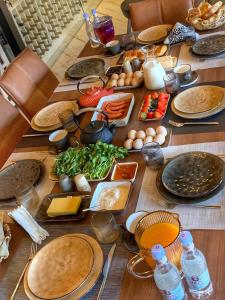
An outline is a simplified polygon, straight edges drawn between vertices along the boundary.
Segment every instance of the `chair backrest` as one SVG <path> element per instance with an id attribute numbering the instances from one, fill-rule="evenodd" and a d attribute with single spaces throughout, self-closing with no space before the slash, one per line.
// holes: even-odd
<path id="1" fill-rule="evenodd" d="M 176 22 L 180 22 L 184 23 L 186 18 L 188 9 L 193 6 L 192 0 L 148 0 L 130 4 L 130 13 L 132 29 L 135 31 L 143 30 L 151 26 L 162 24 L 175 24 Z"/>
<path id="2" fill-rule="evenodd" d="M 0 78 L 0 86 L 6 93 L 17 105 L 24 113 L 30 120 L 35 114 L 38 111 L 45 106 L 59 82 L 55 76 L 45 63 L 30 49 L 26 48 L 14 59 Z"/>
<path id="3" fill-rule="evenodd" d="M 29 125 L 25 119 L 21 116 L 15 107 L 14 107 L 2 97 L 0 95 L 0 169 L 4 164 L 5 162 L 13 151 L 17 144 L 21 139 L 23 134 L 28 130 L 29 126 Z"/>

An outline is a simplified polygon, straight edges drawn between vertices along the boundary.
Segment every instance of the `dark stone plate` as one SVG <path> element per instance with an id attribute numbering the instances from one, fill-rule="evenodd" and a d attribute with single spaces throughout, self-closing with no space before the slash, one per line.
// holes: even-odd
<path id="1" fill-rule="evenodd" d="M 69 193 L 48 194 L 43 200 L 35 217 L 38 222 L 59 222 L 78 221 L 84 219 L 85 216 L 87 212 L 83 212 L 82 210 L 89 207 L 90 205 L 91 196 L 89 193 L 85 192 L 68 192 Z M 80 207 L 77 213 L 78 214 L 70 215 L 65 215 L 53 217 L 49 217 L 46 213 L 50 205 L 53 198 L 57 198 L 66 197 L 69 196 L 81 196 L 82 199 Z"/>
<path id="2" fill-rule="evenodd" d="M 222 182 L 224 178 L 224 162 L 220 158 L 215 155 L 209 153 L 201 152 L 189 152 L 177 156 L 168 162 L 164 167 L 162 173 L 162 182 L 165 188 L 171 193 L 180 197 L 185 197 L 192 198 L 201 197 L 210 193 L 216 189 Z"/>
<path id="3" fill-rule="evenodd" d="M 215 35 L 200 39 L 193 45 L 191 49 L 192 49 L 193 53 L 198 55 L 205 56 L 216 56 L 221 54 L 225 52 L 225 35 Z"/>
<path id="4" fill-rule="evenodd" d="M 21 160 L 14 163 L 8 166 L 2 170 L 0 172 L 0 201 L 2 200 L 6 200 L 11 199 L 15 197 L 15 191 L 17 186 L 21 184 L 25 184 L 32 185 L 36 185 L 42 176 L 42 171 L 44 170 L 44 166 L 42 162 L 38 160 L 30 159 L 26 159 L 28 160 Z"/>
<path id="5" fill-rule="evenodd" d="M 180 197 L 173 194 L 168 191 L 164 186 L 162 182 L 162 176 L 163 168 L 161 168 L 158 173 L 156 179 L 156 183 L 157 189 L 161 196 L 166 199 L 167 202 L 178 204 L 194 204 L 206 201 L 208 200 L 222 191 L 225 185 L 225 177 L 223 180 L 221 184 L 212 192 L 204 196 L 195 198 L 190 198 Z"/>
<path id="6" fill-rule="evenodd" d="M 70 78 L 73 79 L 80 79 L 87 76 L 92 75 L 103 75 L 105 74 L 104 65 L 105 67 L 105 62 L 103 59 L 97 58 L 91 58 L 80 61 L 74 64 L 66 70 L 65 76 Z"/>

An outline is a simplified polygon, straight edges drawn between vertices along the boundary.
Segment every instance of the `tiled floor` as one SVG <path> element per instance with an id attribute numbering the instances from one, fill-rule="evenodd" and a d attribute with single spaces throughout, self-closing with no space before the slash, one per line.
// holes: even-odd
<path id="1" fill-rule="evenodd" d="M 52 70 L 58 78 L 61 81 L 64 76 L 66 70 L 71 64 L 79 54 L 85 45 L 88 39 L 86 33 L 84 24 L 78 32 L 71 41 L 56 61 L 51 67 Z M 126 32 L 127 24 L 127 19 L 123 15 L 121 11 L 120 6 L 123 0 L 102 0 L 97 8 L 97 13 L 100 15 L 111 15 L 113 18 L 113 22 L 115 29 L 115 34 L 121 34 Z"/>

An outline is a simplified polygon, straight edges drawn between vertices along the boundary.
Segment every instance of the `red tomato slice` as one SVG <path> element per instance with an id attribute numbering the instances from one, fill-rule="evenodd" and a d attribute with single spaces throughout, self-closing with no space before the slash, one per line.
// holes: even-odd
<path id="1" fill-rule="evenodd" d="M 151 99 L 151 94 L 147 94 L 149 95 L 145 95 L 144 98 L 145 101 L 150 101 Z"/>
<path id="2" fill-rule="evenodd" d="M 156 109 L 162 112 L 165 112 L 166 106 L 164 102 L 163 101 L 159 101 L 158 104 L 158 108 Z"/>
<path id="3" fill-rule="evenodd" d="M 141 112 L 143 112 L 147 113 L 148 111 L 148 107 L 146 106 L 147 107 L 142 107 Z"/>
<path id="4" fill-rule="evenodd" d="M 154 112 L 148 112 L 147 114 L 147 118 L 150 119 L 154 118 L 155 116 L 154 117 Z"/>
<path id="5" fill-rule="evenodd" d="M 154 114 L 155 118 L 156 118 L 160 119 L 163 115 L 163 113 L 157 110 L 156 110 Z"/>
<path id="6" fill-rule="evenodd" d="M 156 92 L 152 92 L 151 96 L 153 100 L 154 99 L 157 99 L 159 96 L 160 95 Z"/>

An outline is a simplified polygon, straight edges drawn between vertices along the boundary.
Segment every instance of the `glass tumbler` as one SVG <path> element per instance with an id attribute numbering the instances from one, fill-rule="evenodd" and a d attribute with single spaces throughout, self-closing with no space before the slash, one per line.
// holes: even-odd
<path id="1" fill-rule="evenodd" d="M 149 166 L 151 169 L 156 170 L 160 168 L 164 163 L 164 156 L 161 148 L 159 144 L 155 142 L 150 142 L 152 143 L 148 143 L 143 146 L 141 151 L 145 162 L 147 166 Z"/>
<path id="2" fill-rule="evenodd" d="M 120 231 L 118 224 L 116 222 L 114 217 L 112 213 L 105 211 L 100 211 L 102 212 L 98 212 L 93 215 L 91 220 L 92 228 L 99 242 L 107 244 L 107 243 L 111 243 L 113 242 L 119 237 Z"/>
<path id="3" fill-rule="evenodd" d="M 180 82 L 179 78 L 177 74 L 173 72 L 170 72 L 165 75 L 163 79 L 165 84 L 165 88 L 166 92 L 170 94 L 174 94 L 178 92 L 180 88 Z"/>
<path id="4" fill-rule="evenodd" d="M 33 185 L 25 184 L 21 184 L 16 187 L 16 191 L 15 195 L 16 197 L 16 201 L 17 205 L 23 205 L 32 215 L 32 211 L 38 206 L 39 202 L 39 197 Z"/>
<path id="5" fill-rule="evenodd" d="M 74 132 L 77 128 L 77 126 L 74 120 L 74 114 L 72 110 L 66 110 L 62 112 L 61 111 L 58 116 L 62 124 L 64 129 L 68 131 L 66 132 Z"/>

